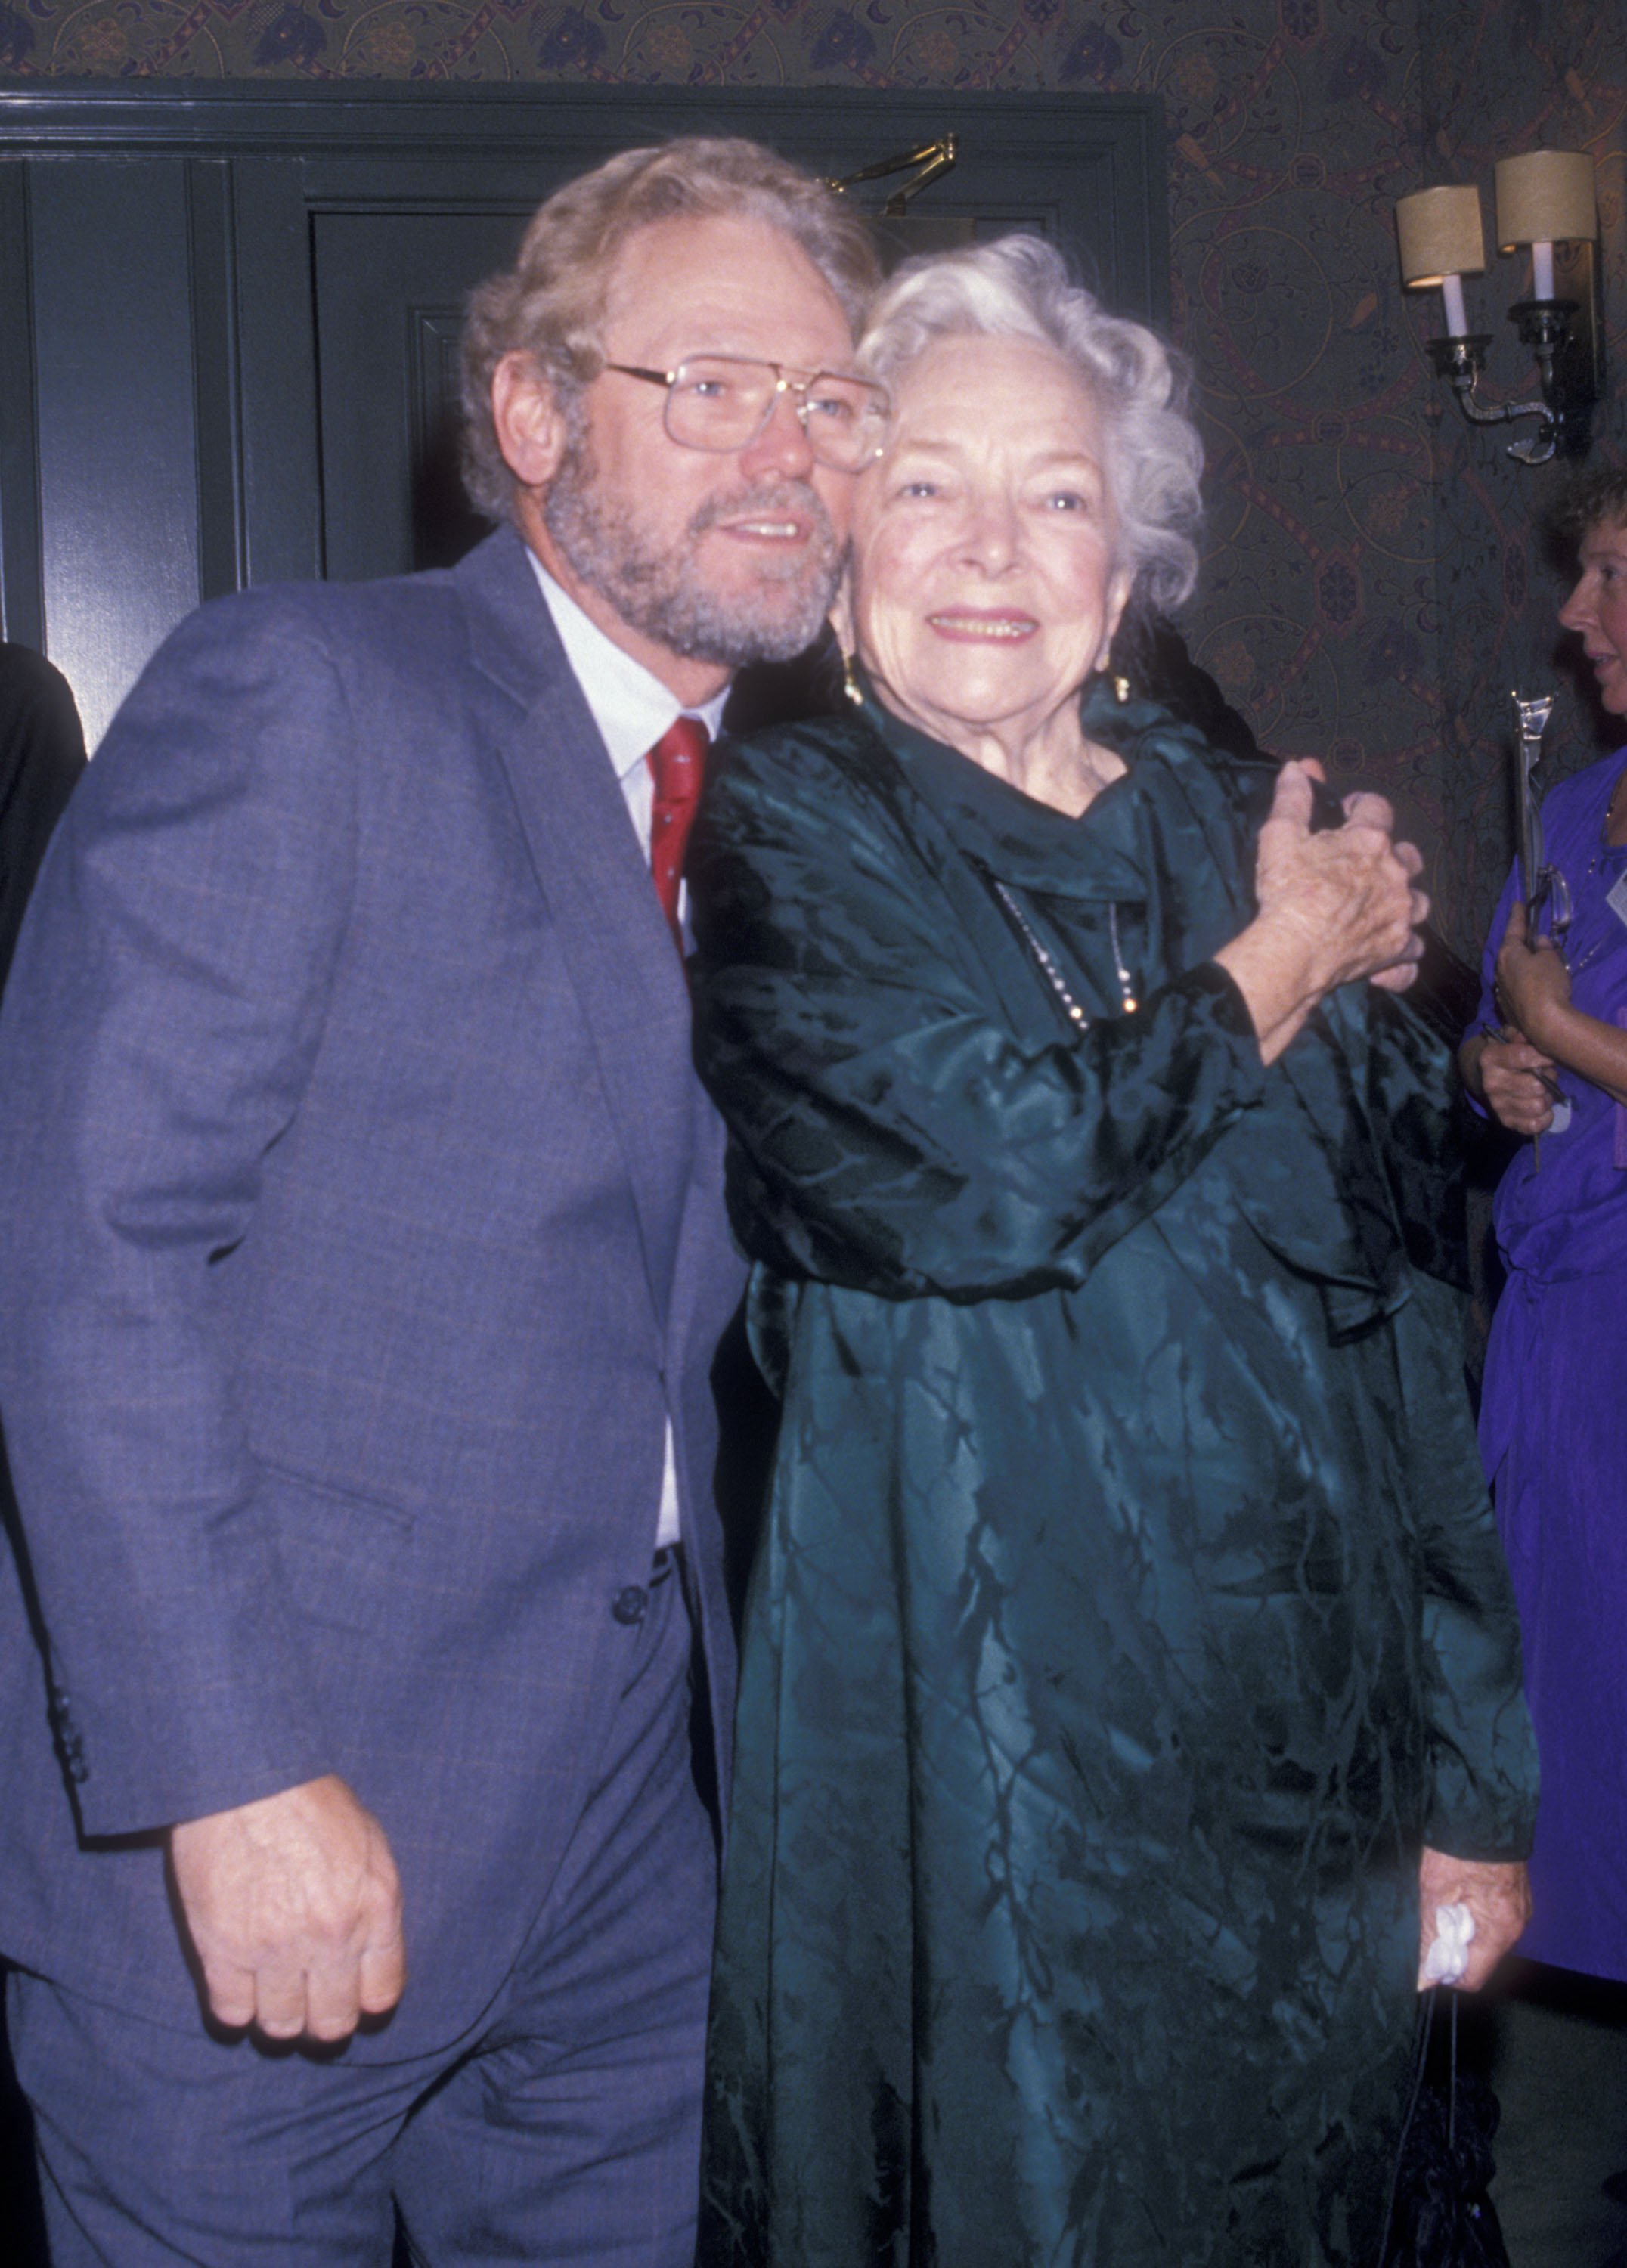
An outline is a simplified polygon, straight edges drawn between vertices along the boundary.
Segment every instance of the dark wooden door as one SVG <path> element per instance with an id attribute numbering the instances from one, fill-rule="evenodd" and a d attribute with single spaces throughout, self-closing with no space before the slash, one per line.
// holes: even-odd
<path id="1" fill-rule="evenodd" d="M 1059 241 L 1111 305 L 1156 321 L 1167 313 L 1167 254 L 1161 119 L 1155 98 L 482 86 L 217 85 L 112 81 L 88 89 L 30 82 L 0 90 L 0 617 L 5 635 L 47 650 L 74 683 L 93 743 L 153 645 L 200 599 L 273 578 L 387 574 L 455 559 L 480 532 L 454 475 L 457 338 L 464 295 L 483 276 L 510 260 L 527 214 L 560 182 L 615 151 L 686 132 L 745 132 L 829 176 L 953 129 L 961 159 L 917 210 L 988 233 L 1027 225 Z M 879 211 L 887 185 L 857 193 Z"/>
<path id="2" fill-rule="evenodd" d="M 460 343 L 464 301 L 475 283 L 512 261 L 530 209 L 508 214 L 319 214 L 313 221 L 313 273 L 320 379 L 320 434 L 324 570 L 342 580 L 453 563 L 487 528 L 464 501 L 458 472 Z"/>

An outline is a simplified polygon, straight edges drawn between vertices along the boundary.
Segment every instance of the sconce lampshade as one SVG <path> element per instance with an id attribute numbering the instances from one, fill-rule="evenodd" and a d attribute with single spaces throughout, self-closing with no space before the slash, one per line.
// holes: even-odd
<path id="1" fill-rule="evenodd" d="M 1594 158 L 1588 153 L 1538 151 L 1496 163 L 1497 236 L 1500 249 L 1506 254 L 1521 246 L 1597 238 L 1597 219 Z"/>
<path id="2" fill-rule="evenodd" d="M 1438 288 L 1445 276 L 1483 273 L 1486 265 L 1478 188 L 1472 185 L 1432 187 L 1399 200 L 1395 210 L 1403 284 L 1411 288 Z"/>

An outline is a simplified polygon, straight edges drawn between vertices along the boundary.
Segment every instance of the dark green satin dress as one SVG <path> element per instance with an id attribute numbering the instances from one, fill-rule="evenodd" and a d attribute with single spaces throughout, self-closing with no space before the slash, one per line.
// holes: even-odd
<path id="1" fill-rule="evenodd" d="M 772 1504 L 747 1616 L 734 1806 L 715 1984 L 701 2260 L 710 2268 L 1311 2267 L 1373 2259 L 1401 2114 L 1415 2008 L 1417 1859 L 1423 1842 L 1482 1859 L 1524 1853 L 1535 1781 L 1513 1612 L 1476 1459 L 1438 1228 L 1450 1199 L 1447 1067 L 1411 1017 L 1364 985 L 1344 990 L 1267 1072 L 1238 991 L 1208 956 L 1250 918 L 1254 840 L 1272 771 L 1218 755 L 1151 706 L 1093 703 L 1086 722 L 1131 768 L 1076 821 L 1040 806 L 872 706 L 725 750 L 692 848 L 698 1062 L 733 1132 L 730 1203 L 754 1270 L 753 1342 L 784 1399 Z"/>

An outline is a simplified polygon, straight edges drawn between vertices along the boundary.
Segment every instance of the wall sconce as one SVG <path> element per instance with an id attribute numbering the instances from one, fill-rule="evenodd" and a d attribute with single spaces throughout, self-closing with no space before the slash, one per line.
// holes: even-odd
<path id="1" fill-rule="evenodd" d="M 1499 405 L 1483 404 L 1476 391 L 1492 336 L 1469 330 L 1462 278 L 1485 271 L 1479 190 L 1475 186 L 1432 188 L 1400 200 L 1395 210 L 1403 284 L 1410 289 L 1439 289 L 1447 308 L 1447 336 L 1428 342 L 1433 368 L 1448 382 L 1468 422 L 1481 426 L 1535 416 L 1540 422 L 1535 434 L 1508 446 L 1507 455 L 1527 465 L 1544 464 L 1558 453 L 1579 456 L 1589 446 L 1589 416 L 1599 394 L 1594 248 L 1597 232 L 1594 158 L 1586 153 L 1537 151 L 1496 164 L 1497 236 L 1502 253 L 1529 246 L 1532 256 L 1532 294 L 1508 309 L 1520 339 L 1535 355 L 1542 400 Z M 1578 296 L 1556 297 L 1555 247 L 1566 247 Z"/>
<path id="2" fill-rule="evenodd" d="M 916 211 L 912 201 L 918 193 L 954 168 L 958 156 L 957 136 L 949 131 L 936 140 L 872 163 L 843 178 L 829 180 L 827 185 L 842 194 L 855 187 L 910 172 L 910 177 L 888 195 L 879 214 L 872 211 L 865 217 L 885 272 L 890 274 L 901 261 L 913 254 L 953 249 L 976 241 L 977 221 L 974 218 Z"/>

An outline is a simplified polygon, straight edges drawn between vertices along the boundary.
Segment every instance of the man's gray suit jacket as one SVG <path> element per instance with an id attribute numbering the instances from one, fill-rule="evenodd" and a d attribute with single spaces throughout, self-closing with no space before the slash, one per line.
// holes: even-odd
<path id="1" fill-rule="evenodd" d="M 0 1952 L 90 1996 L 179 2023 L 198 2020 L 165 1888 L 160 1828 L 336 1771 L 382 1820 L 402 1873 L 411 1982 L 394 2021 L 353 2052 L 395 2057 L 450 2040 L 475 2018 L 512 1965 L 599 1772 L 637 1587 L 648 1581 L 669 1418 L 720 1750 L 726 1748 L 733 1683 L 712 1476 L 718 1433 L 708 1369 L 742 1282 L 722 1218 L 720 1130 L 690 1071 L 687 986 L 613 771 L 514 534 L 499 533 L 453 571 L 369 585 L 287 586 L 208 605 L 176 630 L 127 702 L 60 827 L 30 910 L 0 1021 L 0 1405 L 23 1521 L 24 1565 L 0 1550 Z"/>

